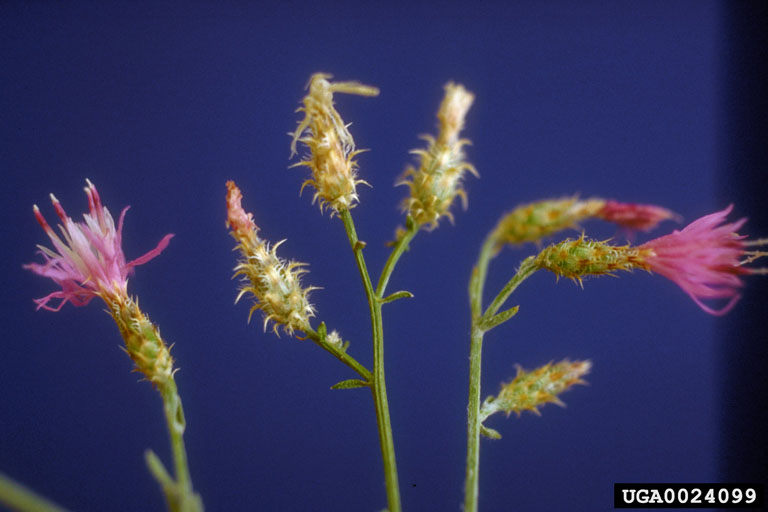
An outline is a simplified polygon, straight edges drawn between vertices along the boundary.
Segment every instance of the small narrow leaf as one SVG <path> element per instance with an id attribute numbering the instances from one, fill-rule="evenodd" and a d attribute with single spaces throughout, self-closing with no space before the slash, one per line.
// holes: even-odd
<path id="1" fill-rule="evenodd" d="M 403 298 L 412 298 L 414 295 L 410 292 L 402 290 L 402 291 L 395 292 L 388 296 L 381 299 L 380 300 L 381 303 L 387 303 Z"/>
<path id="2" fill-rule="evenodd" d="M 325 322 L 321 322 L 317 328 L 317 332 L 321 340 L 325 339 L 327 335 L 327 328 Z"/>
<path id="3" fill-rule="evenodd" d="M 151 450 L 145 450 L 145 460 L 149 470 L 161 486 L 166 490 L 173 488 L 175 482 L 169 474 L 157 455 Z"/>
<path id="4" fill-rule="evenodd" d="M 364 387 L 369 387 L 370 383 L 366 381 L 359 379 L 349 379 L 337 383 L 333 385 L 330 389 L 352 389 Z"/>
<path id="5" fill-rule="evenodd" d="M 520 306 L 516 306 L 495 315 L 491 317 L 486 320 L 481 322 L 480 326 L 485 330 L 489 330 L 508 320 L 517 314 Z"/>
<path id="6" fill-rule="evenodd" d="M 502 437 L 500 433 L 494 429 L 489 428 L 484 426 L 485 425 L 481 425 L 480 428 L 480 434 L 488 438 L 493 439 L 501 439 Z"/>

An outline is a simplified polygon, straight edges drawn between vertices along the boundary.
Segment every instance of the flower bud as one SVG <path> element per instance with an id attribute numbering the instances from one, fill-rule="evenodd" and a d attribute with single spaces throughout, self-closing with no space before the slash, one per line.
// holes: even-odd
<path id="1" fill-rule="evenodd" d="M 572 362 L 566 359 L 555 364 L 550 363 L 527 373 L 518 365 L 516 377 L 510 382 L 502 385 L 500 393 L 496 397 L 491 396 L 484 401 L 481 412 L 483 419 L 497 412 L 502 411 L 506 412 L 508 417 L 514 411 L 518 417 L 523 410 L 528 410 L 540 416 L 538 407 L 547 403 L 553 403 L 564 406 L 557 396 L 576 384 L 587 384 L 580 378 L 588 373 L 591 367 L 591 361 L 576 361 Z"/>

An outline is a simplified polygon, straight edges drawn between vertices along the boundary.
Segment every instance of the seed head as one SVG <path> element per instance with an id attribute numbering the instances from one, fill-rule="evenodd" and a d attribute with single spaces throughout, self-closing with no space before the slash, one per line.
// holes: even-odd
<path id="1" fill-rule="evenodd" d="M 335 92 L 368 96 L 375 96 L 379 94 L 378 88 L 354 82 L 329 82 L 330 74 L 316 73 L 310 78 L 309 91 L 298 111 L 306 115 L 292 134 L 291 154 L 295 156 L 297 142 L 302 142 L 309 150 L 309 155 L 293 166 L 308 166 L 313 175 L 303 183 L 301 189 L 310 184 L 316 190 L 312 202 L 319 201 L 321 212 L 327 204 L 335 213 L 353 208 L 358 200 L 356 185 L 365 181 L 357 179 L 357 165 L 354 158 L 362 150 L 355 150 L 355 143 L 344 122 L 334 106 L 333 96 Z"/>
<path id="2" fill-rule="evenodd" d="M 453 216 L 450 211 L 451 206 L 457 196 L 461 198 L 465 210 L 467 205 L 466 193 L 462 186 L 463 173 L 467 171 L 479 177 L 474 167 L 466 161 L 462 147 L 470 143 L 467 139 L 459 139 L 459 133 L 463 128 L 466 114 L 475 97 L 461 85 L 450 82 L 445 85 L 445 95 L 438 112 L 438 138 L 427 135 L 422 137 L 427 143 L 427 149 L 418 149 L 410 151 L 420 159 L 418 168 L 409 165 L 396 185 L 408 185 L 411 194 L 402 201 L 402 208 L 418 225 L 426 225 L 428 230 L 437 227 L 439 219 L 444 216 L 453 221 Z"/>

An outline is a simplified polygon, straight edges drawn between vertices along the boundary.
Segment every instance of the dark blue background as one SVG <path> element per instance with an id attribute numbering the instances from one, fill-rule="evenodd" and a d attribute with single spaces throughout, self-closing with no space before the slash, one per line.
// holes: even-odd
<path id="1" fill-rule="evenodd" d="M 93 180 L 114 215 L 129 203 L 123 245 L 129 260 L 151 248 L 168 231 L 177 234 L 164 254 L 138 270 L 129 287 L 171 343 L 181 371 L 176 375 L 189 423 L 186 437 L 193 480 L 209 510 L 381 510 L 385 497 L 372 403 L 365 390 L 329 391 L 330 384 L 355 375 L 312 344 L 262 333 L 259 320 L 246 325 L 248 304 L 232 305 L 237 284 L 229 279 L 236 259 L 224 223 L 224 181 L 235 178 L 265 238 L 286 241 L 280 255 L 312 264 L 305 282 L 324 288 L 311 294 L 322 319 L 353 342 L 349 352 L 368 365 L 371 358 L 367 306 L 341 224 L 297 195 L 305 170 L 288 170 L 289 136 L 300 116 L 294 113 L 311 72 L 325 71 L 381 87 L 380 98 L 337 97 L 338 108 L 361 148 L 361 177 L 370 183 L 354 213 L 370 269 L 377 273 L 388 253 L 384 245 L 403 218 L 396 206 L 407 190 L 393 187 L 421 133 L 433 132 L 443 84 L 453 78 L 478 96 L 467 120 L 468 154 L 483 178 L 467 180 L 470 208 L 432 233 L 420 233 L 392 279 L 390 290 L 409 289 L 416 297 L 385 308 L 387 376 L 404 507 L 409 510 L 459 510 L 463 499 L 469 320 L 466 284 L 482 239 L 503 212 L 524 201 L 575 194 L 663 204 L 689 221 L 736 201 L 735 212 L 763 222 L 748 224 L 747 233 L 766 236 L 764 206 L 764 72 L 756 64 L 765 51 L 745 28 L 765 19 L 763 7 L 728 8 L 716 2 L 579 2 L 388 5 L 335 2 L 229 3 L 8 2 L 0 6 L 0 167 L 5 178 L 2 193 L 2 353 L 0 363 L 0 470 L 75 511 L 160 511 L 165 504 L 144 466 L 142 451 L 151 447 L 170 463 L 159 396 L 131 371 L 117 332 L 101 305 L 36 313 L 31 300 L 53 291 L 52 283 L 20 269 L 46 239 L 30 211 L 34 202 L 54 221 L 47 194 L 53 191 L 71 215 L 85 211 L 84 178 Z M 610 510 L 614 482 L 764 480 L 765 292 L 750 292 L 733 314 L 715 321 L 666 279 L 641 273 L 587 281 L 582 289 L 543 273 L 530 279 L 515 297 L 521 314 L 486 337 L 483 396 L 514 375 L 515 362 L 529 368 L 563 357 L 592 359 L 591 383 L 566 394 L 567 408 L 545 407 L 542 416 L 489 420 L 505 439 L 482 442 L 480 501 L 483 510 Z M 528 248 L 505 252 L 492 264 L 488 294 L 502 286 Z M 589 222 L 588 233 L 600 238 L 617 234 L 611 227 Z"/>

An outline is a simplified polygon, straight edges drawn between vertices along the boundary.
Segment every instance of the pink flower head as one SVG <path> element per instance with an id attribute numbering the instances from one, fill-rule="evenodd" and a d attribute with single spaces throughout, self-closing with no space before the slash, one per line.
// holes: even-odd
<path id="1" fill-rule="evenodd" d="M 122 210 L 116 229 L 111 213 L 102 204 L 96 188 L 90 181 L 86 180 L 87 184 L 85 191 L 88 197 L 89 213 L 84 214 L 84 222 L 74 222 L 65 212 L 56 198 L 51 194 L 52 203 L 62 223 L 60 227 L 63 239 L 58 236 L 46 221 L 35 204 L 33 208 L 36 218 L 49 237 L 55 250 L 41 246 L 37 246 L 45 261 L 43 264 L 31 263 L 23 266 L 35 273 L 52 279 L 61 289 L 35 301 L 38 308 L 58 311 L 67 301 L 78 307 L 87 304 L 94 297 L 127 296 L 127 278 L 135 266 L 143 264 L 160 254 L 167 246 L 172 234 L 165 235 L 153 250 L 127 264 L 121 246 L 121 234 L 124 217 L 128 207 Z M 55 307 L 47 305 L 52 299 L 61 299 Z"/>
<path id="2" fill-rule="evenodd" d="M 644 259 L 651 270 L 664 276 L 676 283 L 705 311 L 714 315 L 722 315 L 730 311 L 741 297 L 739 290 L 744 284 L 739 276 L 756 273 L 765 273 L 765 269 L 753 269 L 742 266 L 768 253 L 747 250 L 747 246 L 766 244 L 764 240 L 752 242 L 745 240 L 747 236 L 737 235 L 737 231 L 747 220 L 741 219 L 731 223 L 724 222 L 734 205 L 730 205 L 724 210 L 707 215 L 693 222 L 680 231 L 675 230 L 671 234 L 654 239 L 640 246 L 639 249 L 644 250 Z M 719 309 L 713 309 L 702 302 L 710 299 L 726 299 L 727 303 Z"/>
<path id="3" fill-rule="evenodd" d="M 631 230 L 649 231 L 657 226 L 661 221 L 680 218 L 674 212 L 658 206 L 652 205 L 632 203 L 622 203 L 612 200 L 608 200 L 595 216 L 604 220 L 615 223 L 624 228 Z"/>

